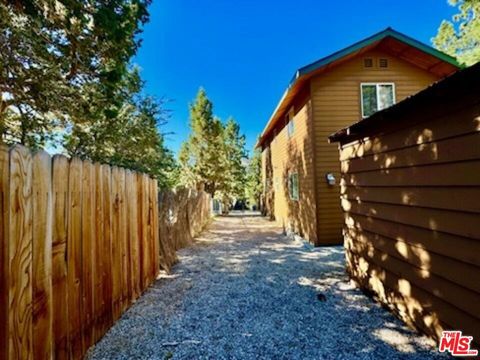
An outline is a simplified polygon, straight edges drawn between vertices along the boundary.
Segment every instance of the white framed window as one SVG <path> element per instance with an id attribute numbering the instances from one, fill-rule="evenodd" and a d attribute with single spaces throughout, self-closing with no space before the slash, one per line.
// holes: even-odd
<path id="1" fill-rule="evenodd" d="M 299 190 L 298 173 L 289 173 L 288 178 L 288 186 L 290 198 L 292 200 L 298 201 L 299 199 Z"/>
<path id="2" fill-rule="evenodd" d="M 395 87 L 394 83 L 360 83 L 361 90 L 361 101 L 362 117 L 365 118 L 370 116 L 376 112 L 383 109 L 387 108 L 395 103 Z"/>

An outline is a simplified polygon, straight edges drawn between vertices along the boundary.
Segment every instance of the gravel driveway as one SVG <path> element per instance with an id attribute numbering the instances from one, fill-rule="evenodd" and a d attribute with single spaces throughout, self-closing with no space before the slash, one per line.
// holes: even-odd
<path id="1" fill-rule="evenodd" d="M 192 247 L 179 251 L 179 263 L 173 269 L 171 274 L 160 279 L 131 307 L 99 343 L 87 354 L 90 359 L 369 359 L 432 359 L 440 357 L 430 340 L 411 331 L 389 313 L 352 286 L 345 275 L 343 247 L 312 248 L 304 243 L 286 238 L 274 224 L 260 217 L 238 214 L 233 216 L 217 218 L 207 232 Z"/>

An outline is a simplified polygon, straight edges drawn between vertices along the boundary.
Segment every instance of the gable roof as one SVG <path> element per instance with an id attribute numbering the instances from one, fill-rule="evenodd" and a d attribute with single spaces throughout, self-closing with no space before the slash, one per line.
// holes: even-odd
<path id="1" fill-rule="evenodd" d="M 475 103 L 479 103 L 480 88 L 478 85 L 480 81 L 480 62 L 472 66 L 457 72 L 445 78 L 434 83 L 428 87 L 414 95 L 406 98 L 398 103 L 390 107 L 377 112 L 372 115 L 334 133 L 329 136 L 329 142 L 339 142 L 343 144 L 381 131 L 381 126 L 392 122 L 394 117 L 395 123 L 409 121 L 417 121 L 417 119 L 405 115 L 411 112 L 420 111 L 428 107 L 434 107 L 440 104 L 451 103 L 461 99 L 461 104 L 465 105 L 469 102 Z"/>
<path id="2" fill-rule="evenodd" d="M 378 47 L 394 56 L 409 62 L 418 66 L 441 77 L 448 76 L 462 66 L 452 57 L 421 42 L 399 32 L 389 27 L 386 29 L 336 52 L 298 69 L 295 73 L 263 131 L 256 146 L 261 146 L 268 137 L 271 131 L 306 82 L 312 77 L 321 73 L 338 64 L 348 60 L 362 53 Z"/>

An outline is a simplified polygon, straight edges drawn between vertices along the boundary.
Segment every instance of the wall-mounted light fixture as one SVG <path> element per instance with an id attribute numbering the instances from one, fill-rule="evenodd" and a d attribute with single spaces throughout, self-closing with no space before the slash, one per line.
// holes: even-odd
<path id="1" fill-rule="evenodd" d="M 326 173 L 325 176 L 327 183 L 330 186 L 334 186 L 336 182 L 335 176 L 331 173 Z"/>

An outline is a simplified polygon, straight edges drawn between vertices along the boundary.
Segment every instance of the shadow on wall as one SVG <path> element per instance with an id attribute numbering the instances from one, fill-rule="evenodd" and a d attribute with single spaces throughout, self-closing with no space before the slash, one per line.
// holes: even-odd
<path id="1" fill-rule="evenodd" d="M 264 192 L 263 199 L 262 214 L 267 217 L 271 220 L 275 220 L 275 191 L 273 185 L 273 169 L 271 149 L 269 145 L 265 150 L 265 175 Z"/>
<path id="2" fill-rule="evenodd" d="M 480 232 L 478 228 L 480 185 L 480 153 L 477 149 L 480 138 L 480 106 L 445 115 L 433 109 L 430 119 L 418 125 L 397 126 L 385 134 L 345 146 L 341 149 L 341 201 L 345 216 L 344 232 L 348 273 L 363 287 L 371 292 L 407 323 L 438 339 L 443 329 L 460 329 L 480 342 L 480 261 L 475 254 L 480 253 Z M 457 122 L 450 121 L 453 116 Z"/>
<path id="3" fill-rule="evenodd" d="M 284 196 L 287 204 L 287 223 L 283 225 L 287 230 L 295 233 L 315 244 L 317 243 L 317 231 L 316 208 L 314 167 L 313 158 L 313 146 L 310 136 L 313 132 L 311 121 L 306 120 L 306 126 L 305 135 L 291 138 L 288 142 L 287 156 L 282 176 Z M 298 199 L 292 199 L 289 188 L 289 175 L 298 174 Z M 300 110 L 308 115 L 311 114 L 311 101 L 306 101 L 304 109 Z"/>

